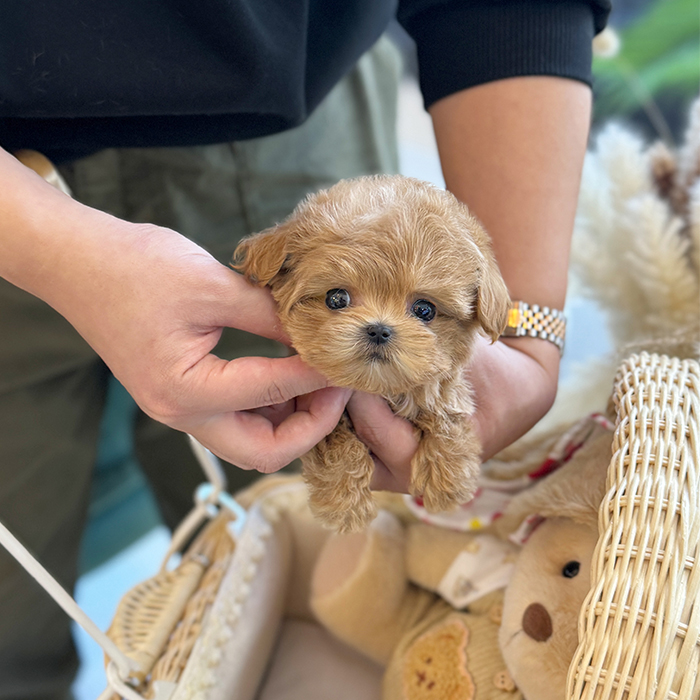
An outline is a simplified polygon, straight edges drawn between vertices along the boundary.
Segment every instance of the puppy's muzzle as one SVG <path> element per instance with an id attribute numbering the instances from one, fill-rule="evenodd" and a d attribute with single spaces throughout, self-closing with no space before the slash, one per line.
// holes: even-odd
<path id="1" fill-rule="evenodd" d="M 369 324 L 365 329 L 368 341 L 371 345 L 380 346 L 389 342 L 393 334 L 392 329 L 388 326 L 381 324 Z"/>

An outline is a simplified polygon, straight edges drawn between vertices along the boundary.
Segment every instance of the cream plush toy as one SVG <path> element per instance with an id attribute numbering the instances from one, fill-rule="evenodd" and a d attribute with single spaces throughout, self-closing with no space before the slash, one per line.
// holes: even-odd
<path id="1" fill-rule="evenodd" d="M 405 524 L 384 510 L 365 532 L 329 537 L 320 553 L 313 576 L 311 606 L 318 619 L 343 641 L 385 666 L 383 700 L 564 700 L 566 675 L 576 647 L 578 612 L 589 587 L 590 562 L 597 537 L 596 512 L 603 495 L 604 480 L 611 453 L 611 432 L 596 426 L 586 442 L 564 466 L 514 498 L 503 517 L 496 521 L 500 533 L 509 533 L 534 514 L 545 518 L 521 549 L 496 535 L 496 524 L 477 532 L 458 532 L 414 522 Z M 446 592 L 446 584 L 460 593 L 468 605 L 458 610 L 437 594 Z M 474 578 L 452 575 L 455 561 L 462 560 Z M 533 468 L 526 458 L 517 465 L 521 469 Z"/>
<path id="2" fill-rule="evenodd" d="M 568 669 L 578 644 L 578 617 L 585 597 L 591 587 L 590 576 L 592 557 L 598 538 L 598 508 L 604 496 L 606 476 L 612 453 L 612 433 L 601 426 L 593 432 L 584 445 L 568 463 L 514 499 L 496 527 L 503 533 L 511 533 L 535 514 L 544 520 L 535 527 L 520 552 L 513 575 L 506 589 L 499 643 L 509 672 L 526 700 L 565 700 Z"/>
<path id="3" fill-rule="evenodd" d="M 503 590 L 493 591 L 478 599 L 466 610 L 456 610 L 434 593 L 454 558 L 478 546 L 477 537 L 418 523 L 405 526 L 395 517 L 383 509 L 365 532 L 330 537 L 318 560 L 312 581 L 311 607 L 320 621 L 340 639 L 386 668 L 383 691 L 384 700 L 470 700 L 474 698 L 501 700 L 519 698 L 498 648 L 498 635 L 503 599 Z M 504 549 L 514 560 L 516 548 L 505 545 Z"/>

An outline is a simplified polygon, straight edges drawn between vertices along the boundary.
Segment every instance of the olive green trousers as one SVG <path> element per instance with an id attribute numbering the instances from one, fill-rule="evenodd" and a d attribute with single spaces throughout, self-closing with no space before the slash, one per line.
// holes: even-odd
<path id="1" fill-rule="evenodd" d="M 223 263 L 228 263 L 239 238 L 282 220 L 305 195 L 343 178 L 398 170 L 395 125 L 400 59 L 394 47 L 383 38 L 337 87 L 304 125 L 290 132 L 252 141 L 188 148 L 106 150 L 61 168 L 77 200 L 133 222 L 150 222 L 174 229 L 197 242 Z M 80 539 L 85 523 L 101 415 L 109 371 L 73 328 L 45 303 L 0 280 L 0 518 L 69 591 L 75 583 Z M 77 662 L 67 616 L 2 549 L 0 553 L 0 700 L 68 698 Z M 140 414 L 134 427 L 137 455 L 155 493 L 165 521 L 172 526 L 191 508 L 193 488 L 203 479 L 184 436 Z M 282 354 L 283 350 L 270 341 L 231 330 L 226 332 L 216 352 L 223 357 Z M 242 486 L 256 474 L 228 469 L 232 491 Z"/>

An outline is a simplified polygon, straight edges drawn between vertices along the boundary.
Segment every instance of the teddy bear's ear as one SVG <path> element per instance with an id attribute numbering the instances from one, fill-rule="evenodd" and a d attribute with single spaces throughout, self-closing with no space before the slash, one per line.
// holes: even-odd
<path id="1" fill-rule="evenodd" d="M 484 262 L 481 272 L 481 280 L 477 292 L 477 318 L 484 331 L 495 342 L 505 330 L 510 303 L 510 298 L 494 257 L 490 251 L 484 251 Z"/>
<path id="2" fill-rule="evenodd" d="M 296 227 L 293 222 L 288 221 L 249 237 L 242 240 L 235 250 L 231 267 L 245 275 L 249 280 L 261 286 L 269 285 L 277 276 L 282 275 L 289 271 L 291 264 L 291 241 Z"/>
<path id="3" fill-rule="evenodd" d="M 604 428 L 596 428 L 595 432 L 584 446 L 566 464 L 542 479 L 534 486 L 517 495 L 508 506 L 502 517 L 496 521 L 496 529 L 501 536 L 507 536 L 515 531 L 528 516 L 537 515 L 547 518 L 556 517 L 567 517 L 580 524 L 596 526 L 598 516 L 598 510 L 605 493 L 606 477 L 612 454 L 611 446 L 612 433 Z"/>

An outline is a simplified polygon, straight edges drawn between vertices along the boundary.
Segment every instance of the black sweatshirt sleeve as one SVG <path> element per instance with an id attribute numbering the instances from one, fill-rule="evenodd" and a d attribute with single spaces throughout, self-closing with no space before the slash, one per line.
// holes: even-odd
<path id="1" fill-rule="evenodd" d="M 591 84 L 592 38 L 605 27 L 610 9 L 610 0 L 418 0 L 400 0 L 398 19 L 417 44 L 420 80 L 426 108 L 443 97 L 466 88 L 504 78 L 531 75 L 549 75 L 569 78 Z"/>

